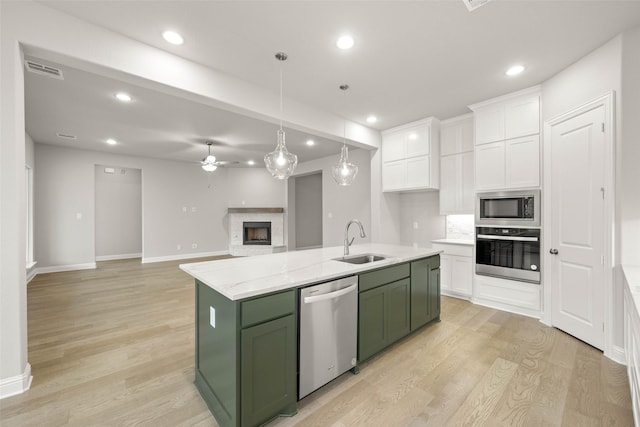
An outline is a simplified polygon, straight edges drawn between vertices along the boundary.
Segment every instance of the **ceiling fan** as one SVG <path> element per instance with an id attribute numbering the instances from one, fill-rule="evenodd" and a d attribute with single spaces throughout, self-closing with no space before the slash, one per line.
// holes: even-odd
<path id="1" fill-rule="evenodd" d="M 237 164 L 240 162 L 234 161 L 217 161 L 215 156 L 211 154 L 211 147 L 214 143 L 211 141 L 207 141 L 206 143 L 208 147 L 208 154 L 201 162 L 201 166 L 204 170 L 208 172 L 212 172 L 216 170 L 220 166 L 226 166 L 232 164 Z"/>

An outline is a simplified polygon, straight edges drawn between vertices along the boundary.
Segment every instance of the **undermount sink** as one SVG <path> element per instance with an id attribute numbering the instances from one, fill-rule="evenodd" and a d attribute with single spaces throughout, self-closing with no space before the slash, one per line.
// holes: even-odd
<path id="1" fill-rule="evenodd" d="M 357 255 L 349 256 L 337 258 L 334 258 L 334 260 L 353 264 L 364 264 L 384 260 L 388 257 L 376 254 L 359 254 Z"/>

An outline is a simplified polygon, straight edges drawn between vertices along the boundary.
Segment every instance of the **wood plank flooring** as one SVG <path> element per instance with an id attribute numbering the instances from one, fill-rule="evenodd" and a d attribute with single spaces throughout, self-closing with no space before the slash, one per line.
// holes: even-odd
<path id="1" fill-rule="evenodd" d="M 269 427 L 305 426 L 633 426 L 629 388 L 625 368 L 604 357 L 601 352 L 556 329 L 546 327 L 536 320 L 479 306 L 460 300 L 442 297 L 442 322 L 430 325 L 362 365 L 358 376 L 348 373 L 299 402 L 297 416 L 272 420 Z M 38 275 L 28 286 L 29 361 L 35 378 L 29 392 L 0 401 L 0 426 L 93 426 L 98 425 L 217 426 L 193 384 L 194 356 L 194 286 L 192 278 L 177 268 L 179 262 L 143 264 L 136 260 L 98 262 L 98 269 Z"/>

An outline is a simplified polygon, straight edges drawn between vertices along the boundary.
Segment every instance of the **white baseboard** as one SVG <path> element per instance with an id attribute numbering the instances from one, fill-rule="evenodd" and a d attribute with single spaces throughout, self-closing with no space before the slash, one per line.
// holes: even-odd
<path id="1" fill-rule="evenodd" d="M 76 270 L 95 269 L 97 263 L 93 262 L 91 263 L 78 264 L 68 265 L 52 266 L 48 267 L 43 267 L 37 268 L 35 274 L 39 274 L 48 273 L 70 271 Z"/>
<path id="2" fill-rule="evenodd" d="M 170 261 L 186 259 L 210 257 L 213 256 L 227 255 L 230 253 L 226 250 L 222 251 L 218 251 L 197 253 L 182 254 L 178 254 L 166 256 L 156 257 L 142 257 L 142 263 L 150 263 Z"/>
<path id="3" fill-rule="evenodd" d="M 2 399 L 19 394 L 23 393 L 29 389 L 32 381 L 31 368 L 30 364 L 28 362 L 23 373 L 19 375 L 12 377 L 0 380 L 0 399 Z"/>
<path id="4" fill-rule="evenodd" d="M 38 272 L 36 268 L 32 268 L 32 269 L 27 270 L 26 281 L 27 284 L 29 284 L 32 279 L 36 276 Z"/>
<path id="5" fill-rule="evenodd" d="M 617 346 L 613 345 L 612 348 L 611 354 L 605 354 L 605 356 L 618 363 L 623 365 L 627 365 L 626 354 L 625 349 L 622 347 Z"/>
<path id="6" fill-rule="evenodd" d="M 131 253 L 127 254 L 110 255 L 102 256 L 96 256 L 96 261 L 105 261 L 118 260 L 125 259 L 142 258 L 142 253 Z"/>
<path id="7" fill-rule="evenodd" d="M 485 299 L 475 297 L 471 299 L 472 303 L 495 309 L 529 317 L 537 319 L 540 319 L 540 312 L 532 309 L 511 305 Z"/>

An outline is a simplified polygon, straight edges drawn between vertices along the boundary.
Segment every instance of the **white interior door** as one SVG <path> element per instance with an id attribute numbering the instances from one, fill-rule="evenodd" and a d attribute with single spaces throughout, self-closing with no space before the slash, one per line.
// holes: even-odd
<path id="1" fill-rule="evenodd" d="M 551 193 L 547 226 L 551 231 L 549 240 L 545 246 L 547 264 L 550 274 L 551 282 L 545 289 L 552 289 L 552 324 L 570 334 L 600 349 L 604 348 L 605 272 L 604 258 L 605 252 L 604 197 L 606 152 L 604 127 L 606 120 L 605 106 L 601 106 L 552 125 L 550 135 L 551 159 L 550 178 L 547 182 L 547 190 Z"/>

